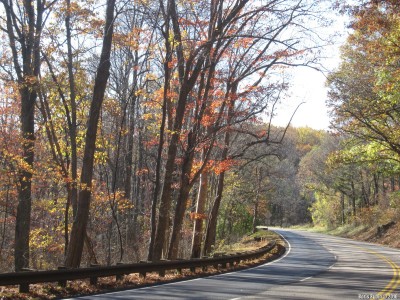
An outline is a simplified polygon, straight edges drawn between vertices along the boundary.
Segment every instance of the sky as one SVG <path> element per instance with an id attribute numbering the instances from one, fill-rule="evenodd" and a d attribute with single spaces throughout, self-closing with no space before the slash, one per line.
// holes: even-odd
<path id="1" fill-rule="evenodd" d="M 326 78 L 324 74 L 313 69 L 305 67 L 296 67 L 291 72 L 292 79 L 291 81 L 292 85 L 289 94 L 290 96 L 282 101 L 277 110 L 277 116 L 273 118 L 272 124 L 279 126 L 286 126 L 296 108 L 300 103 L 304 102 L 297 111 L 292 120 L 291 125 L 295 127 L 310 127 L 316 129 L 328 130 L 330 121 L 328 110 L 325 104 L 328 89 L 325 85 Z M 329 29 L 321 29 L 322 34 L 335 32 L 339 34 L 333 45 L 325 48 L 323 52 L 324 59 L 320 61 L 323 66 L 331 71 L 338 67 L 340 63 L 340 46 L 345 42 L 349 29 L 346 28 L 347 19 L 342 16 L 332 15 L 333 23 Z"/>
<path id="2" fill-rule="evenodd" d="M 327 96 L 327 89 L 325 86 L 325 81 L 326 79 L 324 75 L 315 70 L 306 68 L 302 68 L 294 71 L 292 77 L 292 86 L 289 91 L 290 96 L 282 101 L 278 107 L 277 114 L 272 123 L 279 126 L 286 126 L 299 104 L 301 104 L 292 119 L 291 125 L 295 127 L 310 127 L 316 129 L 329 129 L 329 121 L 328 110 L 325 104 Z"/>

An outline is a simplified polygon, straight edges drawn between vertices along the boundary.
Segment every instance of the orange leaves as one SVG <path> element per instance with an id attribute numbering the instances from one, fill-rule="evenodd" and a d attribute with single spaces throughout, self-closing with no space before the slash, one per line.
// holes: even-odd
<path id="1" fill-rule="evenodd" d="M 110 206 L 115 207 L 118 211 L 122 213 L 134 207 L 130 200 L 126 198 L 124 192 L 118 190 L 114 193 L 109 192 L 106 185 L 103 183 L 94 182 L 92 190 L 93 192 L 93 204 L 92 202 L 93 210 L 98 214 L 103 214 L 106 212 L 111 217 Z"/>
<path id="2" fill-rule="evenodd" d="M 136 171 L 136 175 L 139 176 L 145 175 L 149 173 L 149 169 L 147 168 L 143 168 L 141 169 Z"/>
<path id="3" fill-rule="evenodd" d="M 145 30 L 141 28 L 137 27 L 133 27 L 129 32 L 115 32 L 113 38 L 113 40 L 114 44 L 120 47 L 128 47 L 133 50 L 136 51 L 145 49 L 146 48 L 148 43 L 143 43 L 142 41 L 143 39 L 147 39 L 147 35 Z"/>
<path id="4" fill-rule="evenodd" d="M 192 212 L 188 215 L 190 215 L 190 219 L 193 220 L 203 220 L 207 219 L 207 215 L 203 213 L 200 213 Z"/>
<path id="5" fill-rule="evenodd" d="M 146 94 L 144 90 L 140 90 L 139 95 L 143 96 L 142 102 L 145 107 L 152 111 L 151 113 L 153 113 L 152 109 L 160 109 L 162 106 L 164 94 L 164 88 L 160 88 L 156 90 L 155 90 L 150 94 Z M 177 97 L 177 96 L 176 92 L 170 91 L 169 91 L 167 95 L 167 97 L 172 98 Z"/>
<path id="6" fill-rule="evenodd" d="M 231 159 L 227 159 L 222 161 L 217 160 L 209 159 L 206 164 L 204 168 L 205 171 L 213 172 L 218 175 L 224 172 L 228 171 L 234 167 L 239 165 L 239 162 L 235 160 Z M 204 162 L 200 160 L 198 160 L 193 163 L 192 172 L 192 176 L 201 168 L 203 167 Z"/>
<path id="7" fill-rule="evenodd" d="M 202 122 L 203 126 L 208 127 L 215 123 L 215 120 L 214 116 L 209 115 L 205 115 L 204 117 L 203 115 Z"/>
<path id="8" fill-rule="evenodd" d="M 37 77 L 32 75 L 33 76 L 25 76 L 24 79 L 24 84 L 28 85 L 26 86 L 31 86 L 35 85 L 38 81 Z"/>
<path id="9" fill-rule="evenodd" d="M 221 161 L 216 164 L 213 169 L 216 174 L 221 174 L 221 173 L 226 171 L 232 168 L 233 167 L 238 165 L 238 162 L 234 160 L 230 159 L 226 159 L 228 160 Z"/>
<path id="10" fill-rule="evenodd" d="M 179 23 L 184 26 L 202 27 L 205 27 L 209 25 L 209 22 L 205 20 L 202 20 L 204 21 L 198 19 L 196 20 L 192 20 L 188 18 L 181 17 L 180 19 L 179 17 Z"/>
<path id="11" fill-rule="evenodd" d="M 168 68 L 171 69 L 176 65 L 176 60 L 174 61 L 169 61 L 168 64 Z"/>
<path id="12" fill-rule="evenodd" d="M 119 46 L 120 47 L 129 47 L 133 49 L 134 50 L 138 50 L 139 48 L 139 42 L 137 39 L 133 39 L 128 35 L 130 34 L 116 33 L 115 33 L 113 37 L 114 44 Z"/>
<path id="13" fill-rule="evenodd" d="M 246 38 L 242 38 L 237 40 L 236 41 L 233 45 L 233 47 L 237 48 L 241 48 L 245 49 L 251 46 L 251 45 L 254 41 L 254 38 L 250 37 Z"/>

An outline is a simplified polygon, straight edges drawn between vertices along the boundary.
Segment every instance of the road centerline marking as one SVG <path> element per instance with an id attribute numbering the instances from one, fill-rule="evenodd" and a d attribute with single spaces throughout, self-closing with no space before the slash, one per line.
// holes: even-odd
<path id="1" fill-rule="evenodd" d="M 354 245 L 354 247 L 361 249 L 370 253 L 376 256 L 390 265 L 391 269 L 392 267 L 393 274 L 392 278 L 388 284 L 380 291 L 378 293 L 379 296 L 385 296 L 387 297 L 391 295 L 397 288 L 400 284 L 400 267 L 394 262 L 389 258 L 380 253 L 367 248 Z"/>

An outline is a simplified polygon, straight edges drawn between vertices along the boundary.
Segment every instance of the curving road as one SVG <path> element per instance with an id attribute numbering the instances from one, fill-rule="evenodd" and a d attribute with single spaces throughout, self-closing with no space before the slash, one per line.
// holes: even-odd
<path id="1" fill-rule="evenodd" d="M 279 260 L 251 269 L 198 279 L 175 283 L 92 296 L 82 297 L 78 299 L 98 300 L 103 299 L 214 299 L 228 299 L 233 300 L 244 299 L 400 299 L 400 251 L 382 246 L 314 233 L 291 230 L 275 229 L 286 239 L 288 246 L 285 255 Z"/>

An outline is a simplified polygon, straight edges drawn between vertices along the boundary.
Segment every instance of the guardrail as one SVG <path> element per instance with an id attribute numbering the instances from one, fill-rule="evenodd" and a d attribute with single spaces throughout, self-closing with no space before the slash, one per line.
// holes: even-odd
<path id="1" fill-rule="evenodd" d="M 196 267 L 205 269 L 209 266 L 213 266 L 217 269 L 220 265 L 225 268 L 228 264 L 232 265 L 241 261 L 249 260 L 259 258 L 272 250 L 275 246 L 277 242 L 270 242 L 269 244 L 256 250 L 230 255 L 223 255 L 215 257 L 205 257 L 200 259 L 180 260 L 163 260 L 156 262 L 144 262 L 129 264 L 120 264 L 113 266 L 97 266 L 82 268 L 67 269 L 62 267 L 57 270 L 39 271 L 27 271 L 12 273 L 6 273 L 0 274 L 0 286 L 15 285 L 19 285 L 19 292 L 29 292 L 29 284 L 49 282 L 58 282 L 60 286 L 65 286 L 68 280 L 89 279 L 91 284 L 96 285 L 99 277 L 103 277 L 116 276 L 116 280 L 120 280 L 126 275 L 134 273 L 138 273 L 142 276 L 146 276 L 146 273 L 155 272 L 159 272 L 159 276 L 164 276 L 165 271 L 177 269 L 179 273 L 183 269 L 190 269 L 194 272 Z"/>

